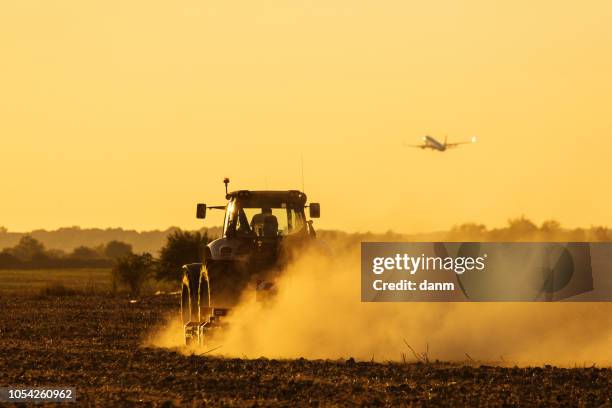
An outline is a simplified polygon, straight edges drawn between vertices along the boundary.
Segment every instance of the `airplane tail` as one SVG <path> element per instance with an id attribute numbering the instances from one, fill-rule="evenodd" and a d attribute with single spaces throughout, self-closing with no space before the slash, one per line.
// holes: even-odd
<path id="1" fill-rule="evenodd" d="M 447 141 L 448 135 L 445 135 L 444 144 L 445 147 L 447 145 Z"/>

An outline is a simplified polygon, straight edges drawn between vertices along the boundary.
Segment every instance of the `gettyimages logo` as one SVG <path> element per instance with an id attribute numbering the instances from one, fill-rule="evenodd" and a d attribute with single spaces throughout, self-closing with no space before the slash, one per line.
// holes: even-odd
<path id="1" fill-rule="evenodd" d="M 448 271 L 452 271 L 460 275 L 466 272 L 475 270 L 482 271 L 485 267 L 485 261 L 487 254 L 476 257 L 464 257 L 460 256 L 456 257 L 451 257 L 447 255 L 431 257 L 424 254 L 415 257 L 405 253 L 403 254 L 397 254 L 393 257 L 377 257 L 373 259 L 372 266 L 372 272 L 375 274 L 381 274 L 386 271 L 393 270 L 404 270 L 412 275 L 416 274 L 419 270 L 428 271 L 443 270 Z"/>
<path id="2" fill-rule="evenodd" d="M 612 244 L 566 243 L 489 243 L 468 242 L 464 243 L 362 243 L 362 301 L 556 301 L 570 298 L 574 300 L 612 300 L 612 279 L 608 279 L 594 291 L 592 261 L 593 253 L 601 258 L 612 254 Z M 607 269 L 599 272 L 605 273 L 612 265 L 612 256 L 609 257 Z M 609 281 L 609 288 L 604 285 Z"/>

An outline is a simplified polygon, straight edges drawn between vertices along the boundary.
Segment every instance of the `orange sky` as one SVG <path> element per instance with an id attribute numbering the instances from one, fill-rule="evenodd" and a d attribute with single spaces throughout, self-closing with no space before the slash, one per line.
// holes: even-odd
<path id="1" fill-rule="evenodd" d="M 429 2 L 356 0 L 286 1 L 81 1 L 13 0 L 0 4 L 0 172 L 1 176 L 0 223 L 13 231 L 73 225 L 149 229 L 176 225 L 188 228 L 220 224 L 220 216 L 201 222 L 193 218 L 196 201 L 223 204 L 222 176 L 230 176 L 233 188 L 274 189 L 301 188 L 300 155 L 304 156 L 307 195 L 323 205 L 319 227 L 364 230 L 431 231 L 471 220 L 497 226 L 522 213 L 538 222 L 553 217 L 567 226 L 612 225 L 610 174 L 612 153 L 612 1 L 573 2 L 544 0 L 507 2 L 438 0 Z M 403 148 L 401 142 L 418 143 L 425 133 L 454 140 L 479 135 L 480 143 L 443 153 Z"/>

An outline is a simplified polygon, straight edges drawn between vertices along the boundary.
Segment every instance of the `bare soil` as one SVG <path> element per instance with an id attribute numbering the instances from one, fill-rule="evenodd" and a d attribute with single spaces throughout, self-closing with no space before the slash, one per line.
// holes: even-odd
<path id="1" fill-rule="evenodd" d="M 78 406 L 130 406 L 140 402 L 143 406 L 293 406 L 297 405 L 430 406 L 612 406 L 612 370 L 604 368 L 562 368 L 548 367 L 516 368 L 436 363 L 432 364 L 357 362 L 352 359 L 339 361 L 275 360 L 265 358 L 250 360 L 184 355 L 176 350 L 142 347 L 143 339 L 156 327 L 162 325 L 170 313 L 178 312 L 178 298 L 171 296 L 151 296 L 132 304 L 125 298 L 102 296 L 67 296 L 63 297 L 3 296 L 0 300 L 0 386 L 71 386 L 76 388 Z"/>

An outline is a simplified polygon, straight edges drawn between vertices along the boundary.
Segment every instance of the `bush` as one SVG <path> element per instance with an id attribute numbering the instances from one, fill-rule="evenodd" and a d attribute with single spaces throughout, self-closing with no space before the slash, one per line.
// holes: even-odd
<path id="1" fill-rule="evenodd" d="M 39 258 L 44 255 L 45 248 L 44 248 L 43 244 L 29 235 L 24 235 L 20 240 L 17 245 L 10 250 L 12 255 L 22 261 L 31 261 L 32 259 Z"/>
<path id="2" fill-rule="evenodd" d="M 71 254 L 70 255 L 71 258 L 76 259 L 85 260 L 100 259 L 100 255 L 98 252 L 91 248 L 83 246 L 78 246 L 80 247 L 75 248 Z"/>
<path id="3" fill-rule="evenodd" d="M 124 257 L 132 253 L 132 245 L 119 241 L 114 240 L 109 242 L 108 242 L 104 250 L 105 256 L 110 259 L 116 259 Z"/>
<path id="4" fill-rule="evenodd" d="M 177 230 L 168 236 L 166 245 L 160 251 L 160 257 L 157 272 L 157 278 L 165 280 L 176 280 L 180 279 L 181 267 L 186 264 L 191 263 L 201 262 L 202 258 L 202 251 L 205 245 L 209 243 L 211 240 L 206 233 Z"/>
<path id="5" fill-rule="evenodd" d="M 155 261 L 150 253 L 144 253 L 142 254 L 131 254 L 118 259 L 115 266 L 112 271 L 114 279 L 128 286 L 130 290 L 131 295 L 136 296 L 139 294 L 143 284 L 151 277 L 155 266 Z"/>
<path id="6" fill-rule="evenodd" d="M 1 252 L 0 253 L 0 268 L 13 268 L 18 267 L 21 263 L 22 262 L 7 249 L 6 249 Z"/>

